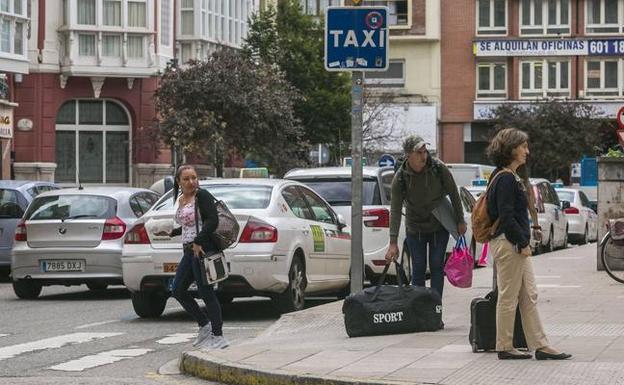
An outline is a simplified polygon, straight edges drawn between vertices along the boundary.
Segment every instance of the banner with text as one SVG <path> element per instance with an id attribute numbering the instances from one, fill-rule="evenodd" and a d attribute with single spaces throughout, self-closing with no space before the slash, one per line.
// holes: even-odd
<path id="1" fill-rule="evenodd" d="M 482 57 L 502 57 L 529 56 L 601 56 L 624 55 L 624 39 L 529 39 L 527 40 L 481 40 L 473 42 L 473 52 L 475 56 Z"/>

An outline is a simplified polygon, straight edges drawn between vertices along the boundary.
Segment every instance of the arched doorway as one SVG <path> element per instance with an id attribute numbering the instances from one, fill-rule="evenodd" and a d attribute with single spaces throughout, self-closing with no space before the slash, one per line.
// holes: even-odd
<path id="1" fill-rule="evenodd" d="M 116 101 L 97 99 L 79 99 L 69 101 L 63 104 L 57 115 L 56 124 L 56 161 L 57 165 L 55 179 L 57 183 L 106 184 L 128 184 L 130 172 L 130 134 L 131 130 L 129 114 L 123 106 Z"/>

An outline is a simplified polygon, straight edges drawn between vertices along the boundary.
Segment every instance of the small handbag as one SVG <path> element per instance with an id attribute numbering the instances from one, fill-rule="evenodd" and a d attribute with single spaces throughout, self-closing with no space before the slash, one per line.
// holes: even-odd
<path id="1" fill-rule="evenodd" d="M 226 258 L 223 252 L 218 252 L 211 255 L 201 257 L 200 269 L 202 273 L 203 284 L 211 285 L 227 279 L 229 275 Z"/>
<path id="2" fill-rule="evenodd" d="M 462 235 L 459 239 L 444 267 L 444 271 L 449 282 L 454 286 L 461 288 L 468 288 L 472 286 L 472 276 L 474 264 L 474 260 L 467 247 L 464 235 Z"/>

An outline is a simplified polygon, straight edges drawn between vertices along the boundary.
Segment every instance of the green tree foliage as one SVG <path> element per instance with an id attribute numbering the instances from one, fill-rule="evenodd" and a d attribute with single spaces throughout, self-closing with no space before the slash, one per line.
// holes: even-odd
<path id="1" fill-rule="evenodd" d="M 235 150 L 240 154 L 252 153 L 270 168 L 271 173 L 278 174 L 301 163 L 299 160 L 305 157 L 307 147 L 303 137 L 303 129 L 294 113 L 293 104 L 300 99 L 298 92 L 286 81 L 282 73 L 275 67 L 261 63 L 254 63 L 238 51 L 225 49 L 216 52 L 205 62 L 193 61 L 182 67 L 173 64 L 168 66 L 162 75 L 160 86 L 156 93 L 156 107 L 160 117 L 160 134 L 165 143 L 182 148 L 186 153 L 208 157 L 214 157 L 219 176 L 222 172 L 223 157 L 230 150 Z"/>
<path id="2" fill-rule="evenodd" d="M 530 172 L 532 177 L 543 177 L 553 180 L 560 178 L 567 181 L 569 174 L 569 165 L 578 161 L 584 156 L 593 156 L 612 141 L 610 132 L 614 136 L 615 130 L 612 123 L 601 117 L 601 112 L 591 105 L 577 102 L 551 100 L 553 101 L 537 102 L 529 105 L 503 104 L 494 110 L 491 117 L 495 125 L 495 131 L 507 127 L 515 127 L 528 133 L 530 140 Z"/>
<path id="3" fill-rule="evenodd" d="M 300 91 L 303 97 L 295 103 L 295 111 L 305 129 L 305 139 L 311 143 L 329 143 L 336 155 L 339 151 L 340 142 L 350 142 L 350 77 L 346 73 L 326 71 L 323 64 L 324 52 L 324 21 L 303 14 L 297 0 L 279 1 L 277 9 L 270 7 L 252 16 L 248 34 L 244 46 L 245 54 L 257 61 L 278 66 L 285 74 L 287 80 Z"/>

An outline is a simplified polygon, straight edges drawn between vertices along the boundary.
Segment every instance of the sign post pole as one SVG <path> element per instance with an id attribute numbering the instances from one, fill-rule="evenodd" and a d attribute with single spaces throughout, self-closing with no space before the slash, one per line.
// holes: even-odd
<path id="1" fill-rule="evenodd" d="M 351 114 L 352 146 L 352 196 L 351 221 L 351 293 L 355 293 L 363 289 L 363 248 L 362 229 L 363 231 L 362 212 L 363 180 L 362 157 L 362 131 L 363 71 L 352 71 L 352 86 L 351 90 L 352 102 Z"/>
<path id="2" fill-rule="evenodd" d="M 325 69 L 329 71 L 351 71 L 352 81 L 351 94 L 352 98 L 351 115 L 352 162 L 351 167 L 352 194 L 351 209 L 351 268 L 350 272 L 351 284 L 350 289 L 353 294 L 363 289 L 363 283 L 364 269 L 362 232 L 363 228 L 362 216 L 363 184 L 363 143 L 362 135 L 363 91 L 363 72 L 368 71 L 386 71 L 388 67 L 388 36 L 387 19 L 388 7 L 359 7 L 361 0 L 352 0 L 353 7 L 328 7 L 325 22 Z"/>

